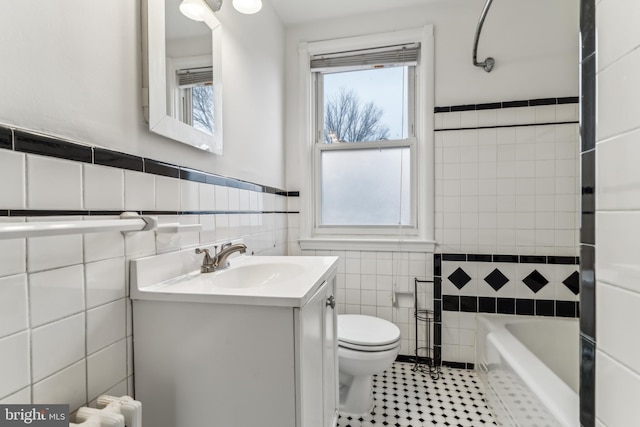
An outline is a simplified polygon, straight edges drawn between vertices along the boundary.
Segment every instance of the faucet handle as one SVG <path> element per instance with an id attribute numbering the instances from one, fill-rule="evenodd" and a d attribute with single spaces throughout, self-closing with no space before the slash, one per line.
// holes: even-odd
<path id="1" fill-rule="evenodd" d="M 228 241 L 230 242 L 223 243 L 221 246 L 221 250 L 226 249 L 224 248 L 228 247 L 232 245 L 232 242 Z"/>
<path id="2" fill-rule="evenodd" d="M 204 253 L 205 254 L 204 261 L 206 263 L 210 263 L 212 262 L 210 254 L 208 249 L 206 249 L 196 248 L 195 251 L 196 254 L 200 254 Z M 213 247 L 217 249 L 217 246 Z"/>

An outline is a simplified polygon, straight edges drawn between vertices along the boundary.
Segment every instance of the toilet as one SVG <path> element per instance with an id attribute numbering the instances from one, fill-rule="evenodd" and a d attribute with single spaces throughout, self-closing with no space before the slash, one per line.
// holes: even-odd
<path id="1" fill-rule="evenodd" d="M 352 315 L 338 315 L 337 329 L 338 347 L 338 362 L 340 393 L 340 413 L 352 415 L 362 415 L 370 412 L 373 406 L 372 387 L 372 376 L 382 372 L 391 366 L 399 352 L 400 346 L 400 331 L 398 327 L 389 321 L 375 317 L 363 315 Z"/>

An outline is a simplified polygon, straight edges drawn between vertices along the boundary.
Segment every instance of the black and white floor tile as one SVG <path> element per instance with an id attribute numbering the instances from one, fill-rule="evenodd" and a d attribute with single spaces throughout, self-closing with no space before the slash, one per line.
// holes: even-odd
<path id="1" fill-rule="evenodd" d="M 439 379 L 434 380 L 426 373 L 412 371 L 413 364 L 396 362 L 387 371 L 374 377 L 374 407 L 371 413 L 357 418 L 340 414 L 337 427 L 360 427 L 381 426 L 404 427 L 437 426 L 471 427 L 492 426 L 497 425 L 485 403 L 481 381 L 477 377 L 474 371 L 443 367 Z"/>

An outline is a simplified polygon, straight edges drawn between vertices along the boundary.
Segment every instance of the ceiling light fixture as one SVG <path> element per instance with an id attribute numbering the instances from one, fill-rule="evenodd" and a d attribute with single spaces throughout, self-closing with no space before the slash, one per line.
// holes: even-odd
<path id="1" fill-rule="evenodd" d="M 262 0 L 233 0 L 232 3 L 234 8 L 239 12 L 245 14 L 254 14 L 261 10 L 262 6 Z"/>
<path id="2" fill-rule="evenodd" d="M 222 5 L 222 0 L 182 0 L 179 8 L 182 14 L 188 18 L 197 21 L 203 21 L 210 15 L 211 11 L 215 12 L 219 11 Z"/>

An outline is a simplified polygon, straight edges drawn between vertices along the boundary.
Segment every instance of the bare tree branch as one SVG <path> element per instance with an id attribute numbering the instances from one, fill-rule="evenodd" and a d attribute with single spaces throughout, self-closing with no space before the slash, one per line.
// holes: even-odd
<path id="1" fill-rule="evenodd" d="M 342 88 L 338 94 L 333 96 L 326 105 L 325 116 L 325 121 L 324 138 L 326 143 L 341 142 L 353 142 L 374 141 L 389 138 L 389 131 L 388 127 L 380 123 L 381 118 L 383 114 L 383 110 L 372 102 L 369 102 L 362 106 L 359 98 L 355 91 Z"/>
<path id="2" fill-rule="evenodd" d="M 192 119 L 194 127 L 208 131 L 212 136 L 214 131 L 213 118 L 213 86 L 194 86 L 191 91 L 192 95 Z"/>

